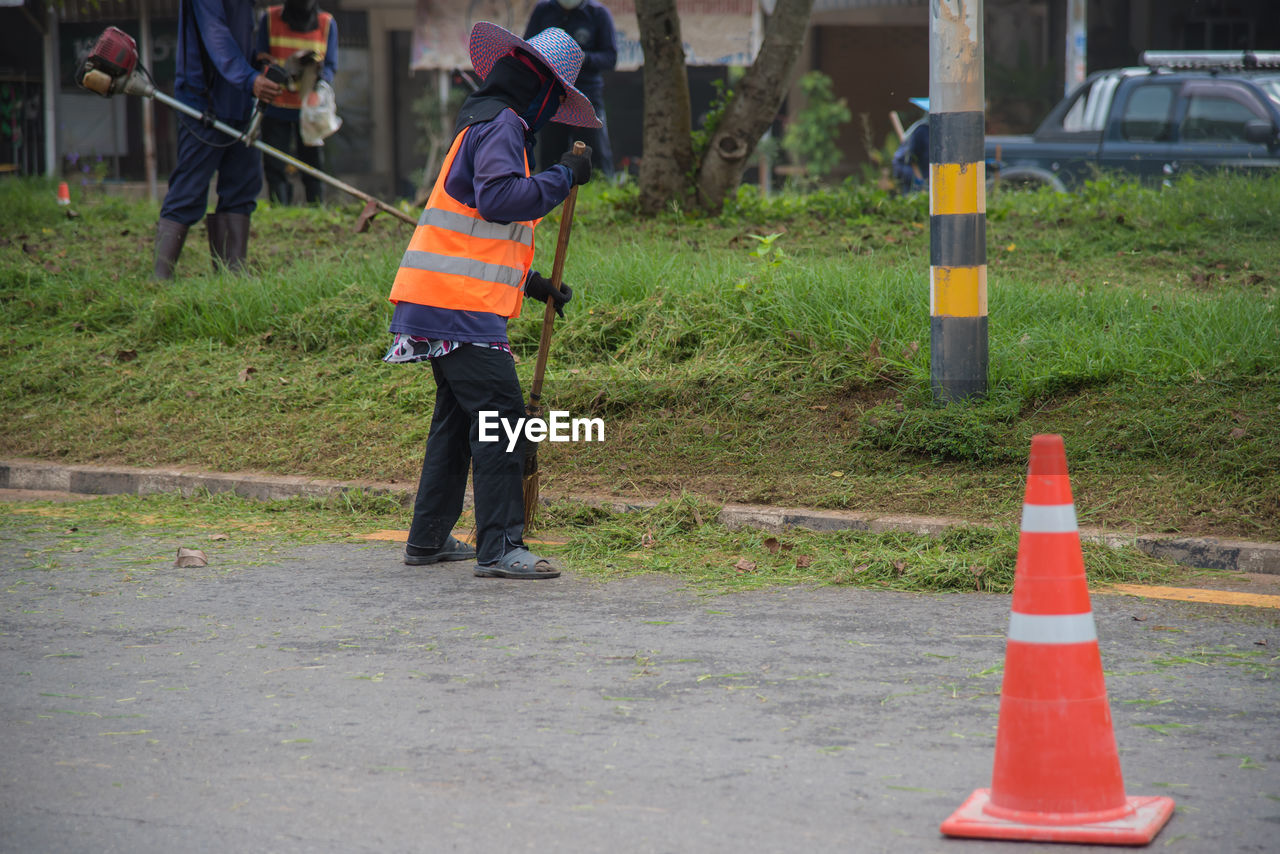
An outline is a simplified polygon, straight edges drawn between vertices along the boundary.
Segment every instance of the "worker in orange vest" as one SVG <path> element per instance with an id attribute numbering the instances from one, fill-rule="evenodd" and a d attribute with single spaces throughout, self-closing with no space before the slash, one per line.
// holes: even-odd
<path id="1" fill-rule="evenodd" d="M 273 63 L 287 70 L 291 85 L 264 110 L 261 131 L 263 142 L 319 170 L 323 170 L 323 147 L 304 144 L 300 129 L 300 112 L 304 98 L 309 97 L 318 79 L 331 85 L 337 69 L 338 45 L 337 27 L 331 14 L 318 9 L 318 0 L 287 0 L 281 5 L 270 6 L 261 18 L 258 29 L 258 58 L 261 63 Z M 292 204 L 293 187 L 289 180 L 286 164 L 272 157 L 264 159 L 264 172 L 271 202 Z M 305 172 L 301 177 L 307 203 L 315 204 L 323 201 L 323 183 Z"/>
<path id="2" fill-rule="evenodd" d="M 548 561 L 528 551 L 523 540 L 523 492 L 524 442 L 486 441 L 480 426 L 485 417 L 515 425 L 525 417 L 524 400 L 507 337 L 507 319 L 519 315 L 525 296 L 553 301 L 560 314 L 572 295 L 533 270 L 535 228 L 539 220 L 565 200 L 574 186 L 591 180 L 591 154 L 566 153 L 548 169 L 532 175 L 528 156 L 539 130 L 551 120 L 584 127 L 600 127 L 587 97 L 573 86 L 584 55 L 575 41 L 562 30 L 551 28 L 526 41 L 496 25 L 481 22 L 472 29 L 469 46 L 472 63 L 484 84 L 463 103 L 455 127 L 455 136 L 395 278 L 389 300 L 396 305 L 389 330 L 396 336 L 383 361 L 395 363 L 430 361 L 436 386 L 435 403 L 404 560 L 410 566 L 475 558 L 478 578 L 551 579 L 561 574 Z M 450 534 L 462 511 L 468 468 L 473 477 L 476 549 L 466 547 Z"/>

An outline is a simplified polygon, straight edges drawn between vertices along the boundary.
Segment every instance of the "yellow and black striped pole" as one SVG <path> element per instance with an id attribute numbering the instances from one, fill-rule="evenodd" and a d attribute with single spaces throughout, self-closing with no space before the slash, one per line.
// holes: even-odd
<path id="1" fill-rule="evenodd" d="M 945 403 L 987 393 L 988 349 L 984 120 L 983 0 L 931 0 L 929 100 L 930 185 L 931 381 L 934 401 Z"/>

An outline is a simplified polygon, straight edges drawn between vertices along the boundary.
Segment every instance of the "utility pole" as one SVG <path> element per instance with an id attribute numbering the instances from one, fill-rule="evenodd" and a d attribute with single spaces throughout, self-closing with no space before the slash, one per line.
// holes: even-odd
<path id="1" fill-rule="evenodd" d="M 985 114 L 982 0 L 931 0 L 930 39 L 930 182 L 931 384 L 934 401 L 944 403 L 986 395 L 988 366 L 985 163 Z"/>
<path id="2" fill-rule="evenodd" d="M 1066 94 L 1070 94 L 1079 84 L 1083 83 L 1086 77 L 1087 36 L 1086 13 L 1087 0 L 1068 0 L 1067 8 L 1064 85 Z"/>
<path id="3" fill-rule="evenodd" d="M 143 98 L 141 104 L 143 145 L 148 199 L 154 202 L 159 199 L 154 122 L 154 103 L 150 98 Z M 148 0 L 139 0 L 139 47 L 141 57 L 149 71 L 154 61 L 154 53 L 152 45 L 151 18 Z"/>

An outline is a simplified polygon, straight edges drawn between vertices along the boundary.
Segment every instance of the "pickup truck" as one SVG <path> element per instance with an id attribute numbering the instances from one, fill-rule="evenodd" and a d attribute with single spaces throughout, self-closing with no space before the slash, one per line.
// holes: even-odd
<path id="1" fill-rule="evenodd" d="M 1150 184 L 1166 183 L 1182 172 L 1228 170 L 1267 175 L 1280 173 L 1280 52 L 1147 52 L 1141 57 L 1145 67 L 1095 72 L 1052 110 L 1032 136 L 986 136 L 985 147 L 990 182 L 1013 186 L 1049 186 L 1063 193 L 1105 172 L 1120 172 Z"/>

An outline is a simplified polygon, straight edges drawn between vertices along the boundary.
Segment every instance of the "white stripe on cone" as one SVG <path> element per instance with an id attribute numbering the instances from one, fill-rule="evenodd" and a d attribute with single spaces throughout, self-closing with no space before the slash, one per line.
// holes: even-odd
<path id="1" fill-rule="evenodd" d="M 1008 639 L 1022 642 L 1042 644 L 1072 644 L 1094 642 L 1098 639 L 1092 612 L 1066 615 L 1033 615 L 1011 612 L 1008 635 Z"/>
<path id="2" fill-rule="evenodd" d="M 1049 505 L 1024 504 L 1021 523 L 1021 531 L 1027 533 L 1072 533 L 1078 531 L 1074 504 Z"/>

